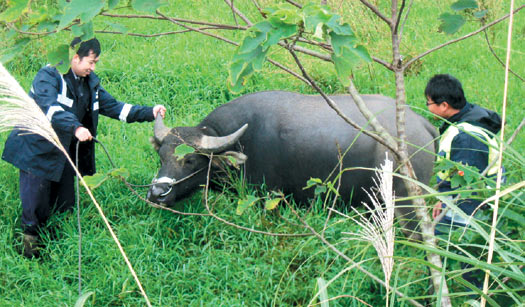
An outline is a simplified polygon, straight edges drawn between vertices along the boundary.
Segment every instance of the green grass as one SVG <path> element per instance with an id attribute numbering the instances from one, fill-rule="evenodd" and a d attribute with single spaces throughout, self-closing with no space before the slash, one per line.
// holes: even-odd
<path id="1" fill-rule="evenodd" d="M 317 291 L 316 278 L 330 279 L 348 265 L 314 238 L 279 238 L 259 235 L 235 229 L 209 217 L 181 216 L 153 208 L 135 198 L 120 181 L 108 181 L 94 192 L 119 237 L 154 306 L 279 306 L 306 305 Z M 201 35 L 190 34 L 147 39 L 124 36 L 98 35 L 104 49 L 97 71 L 105 88 L 120 101 L 146 105 L 164 104 L 168 109 L 166 120 L 170 126 L 195 125 L 216 107 L 238 96 L 229 92 L 226 86 L 228 62 L 235 47 Z M 76 214 L 72 213 L 52 217 L 49 228 L 55 230 L 44 233 L 46 248 L 42 260 L 27 260 L 16 253 L 21 208 L 18 193 L 18 170 L 5 162 L 0 162 L 0 177 L 0 306 L 72 306 L 78 297 L 77 250 L 78 236 Z M 423 91 L 428 79 L 436 73 L 451 73 L 462 81 L 468 100 L 501 112 L 504 72 L 490 53 L 481 35 L 426 56 L 405 78 L 407 99 L 412 106 L 424 107 Z M 133 279 L 93 205 L 82 190 L 81 216 L 83 243 L 82 275 L 84 292 L 96 292 L 87 302 L 95 306 L 136 306 L 145 304 Z M 129 169 L 132 183 L 149 183 L 159 167 L 158 157 L 148 140 L 153 131 L 151 123 L 129 125 L 101 117 L 98 138 L 107 146 L 116 165 Z M 422 4 L 415 3 L 405 28 L 403 53 L 412 56 L 452 38 L 436 32 L 438 24 L 437 14 L 446 11 L 451 1 L 446 1 L 434 11 Z M 250 208 L 241 216 L 235 215 L 236 200 L 234 194 L 212 192 L 210 201 L 217 201 L 215 213 L 241 225 L 276 232 L 304 232 L 300 228 L 287 224 L 276 215 L 257 208 Z M 377 307 L 384 304 L 385 289 L 356 270 L 351 270 L 336 281 L 328 290 L 329 296 L 344 295 L 348 296 L 332 302 L 333 306 L 362 306 L 353 296 Z M 396 245 L 394 277 L 399 290 L 409 296 L 428 295 L 427 269 L 420 262 L 425 258 L 422 251 Z M 385 26 L 356 3 L 342 2 L 341 10 L 374 54 L 386 60 L 390 59 L 390 47 Z M 71 39 L 70 33 L 62 33 L 51 39 L 36 39 L 26 48 L 23 54 L 6 66 L 27 90 L 35 74 L 46 62 L 44 51 Z M 327 231 L 327 238 L 356 261 L 366 260 L 363 266 L 382 278 L 380 265 L 370 244 L 342 239 L 341 231 L 357 231 L 354 224 L 335 218 Z M 356 85 L 362 93 L 395 94 L 394 75 L 378 64 L 367 64 L 355 69 Z M 234 22 L 225 4 L 206 1 L 198 2 L 176 2 L 169 10 L 173 16 L 228 23 Z M 276 89 L 314 93 L 310 88 L 266 63 L 264 70 L 249 81 L 243 93 Z M 509 87 L 507 136 L 515 129 L 525 115 L 523 83 L 511 76 Z M 331 65 L 301 57 L 324 90 L 330 93 L 343 93 Z M 515 18 L 512 68 L 525 77 L 525 40 L 521 39 L 525 33 L 524 13 L 520 12 Z M 126 21 L 130 31 L 145 33 L 174 30 L 169 23 Z M 507 27 L 501 24 L 488 32 L 499 55 L 504 57 Z M 178 207 L 188 212 L 205 212 L 200 192 L 178 203 Z M 318 230 L 322 228 L 327 214 L 317 208 L 306 217 Z M 103 172 L 112 168 L 101 148 L 97 147 L 98 171 Z M 273 57 L 291 66 L 292 59 L 281 51 L 274 51 Z M 522 132 L 513 147 L 523 156 L 525 143 Z M 10 43 L 3 28 L 0 32 L 0 48 Z M 297 223 L 289 209 L 280 208 L 280 214 Z M 523 180 L 523 165 L 514 168 L 516 179 Z M 459 35 L 464 35 L 477 27 L 468 23 Z M 241 36 L 235 33 L 224 33 L 227 37 L 239 41 Z M 0 136 L 0 151 L 8 134 L 3 132 Z M 249 14 L 253 21 L 258 18 L 253 9 Z M 395 306 L 404 306 L 403 302 L 396 299 Z M 453 291 L 463 291 L 454 283 Z M 504 7 L 495 16 L 502 16 Z M 97 25 L 108 19 L 100 18 Z"/>

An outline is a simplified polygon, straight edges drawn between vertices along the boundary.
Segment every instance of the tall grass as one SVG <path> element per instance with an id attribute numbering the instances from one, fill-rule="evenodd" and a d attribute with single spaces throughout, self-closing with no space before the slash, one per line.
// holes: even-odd
<path id="1" fill-rule="evenodd" d="M 318 276 L 329 281 L 348 265 L 313 238 L 278 238 L 261 236 L 228 227 L 209 217 L 186 217 L 155 209 L 139 201 L 118 181 L 109 181 L 94 191 L 126 250 L 153 305 L 172 306 L 182 305 L 225 306 L 279 306 L 306 305 L 315 294 Z M 166 120 L 170 126 L 194 125 L 217 106 L 235 97 L 226 89 L 227 67 L 233 47 L 196 34 L 145 39 L 122 36 L 98 35 L 104 49 L 97 70 L 105 88 L 120 100 L 136 104 L 154 105 L 163 102 L 168 108 Z M 6 163 L 0 162 L 0 287 L 0 305 L 51 306 L 73 304 L 77 298 L 77 241 L 76 218 L 74 214 L 56 215 L 49 222 L 50 232 L 44 233 L 46 246 L 42 261 L 32 261 L 21 257 L 15 250 L 21 209 L 18 193 L 18 170 Z M 468 100 L 501 112 L 503 70 L 490 53 L 481 35 L 422 58 L 421 65 L 406 76 L 408 102 L 430 119 L 424 108 L 423 89 L 428 79 L 435 73 L 451 73 L 462 81 Z M 95 306 L 135 306 L 143 304 L 143 299 L 99 218 L 98 213 L 84 194 L 80 213 L 83 229 L 83 287 L 96 293 L 88 300 Z M 154 131 L 149 123 L 129 125 L 103 118 L 100 123 L 98 137 L 108 148 L 115 163 L 131 171 L 129 181 L 149 184 L 159 166 L 158 158 L 148 140 Z M 443 1 L 436 4 L 415 4 L 405 29 L 407 56 L 448 40 L 447 36 L 436 32 L 439 12 L 444 12 L 453 1 Z M 393 271 L 391 284 L 409 297 L 430 296 L 423 251 L 397 243 L 394 255 L 397 263 Z M 331 283 L 328 294 L 342 297 L 329 303 L 333 306 L 362 306 L 357 298 L 373 306 L 384 305 L 386 290 L 357 271 L 351 269 Z M 217 201 L 216 210 L 221 216 L 243 225 L 278 232 L 304 232 L 302 228 L 287 223 L 274 213 L 256 207 L 248 209 L 241 217 L 235 214 L 236 199 L 233 194 L 211 193 L 212 201 Z M 42 52 L 71 39 L 70 33 L 61 33 L 54 39 L 37 39 L 30 43 L 22 56 L 6 65 L 27 91 L 35 74 L 47 62 Z M 390 47 L 380 34 L 386 30 L 355 2 L 335 1 L 334 6 L 339 7 L 375 54 L 389 60 Z M 358 232 L 356 225 L 335 217 L 325 232 L 326 237 L 356 262 L 361 262 L 377 276 L 383 276 L 370 243 L 341 241 L 343 231 Z M 170 13 L 179 17 L 234 22 L 226 5 L 218 2 L 178 2 L 170 8 Z M 393 76 L 379 65 L 371 64 L 357 68 L 354 73 L 358 89 L 364 93 L 394 94 Z M 248 84 L 244 92 L 279 89 L 313 93 L 310 88 L 266 64 L 265 71 L 257 74 Z M 513 131 L 525 115 L 521 103 L 524 98 L 521 81 L 510 77 L 508 131 Z M 523 216 L 523 199 L 506 199 L 506 209 L 517 213 L 517 220 L 501 217 L 501 229 L 509 241 L 519 244 L 519 215 Z M 327 93 L 343 92 L 330 65 L 307 60 L 307 65 Z M 520 14 L 515 21 L 514 53 L 511 62 L 513 69 L 525 76 L 525 41 L 518 38 L 525 33 L 525 21 Z M 143 32 L 172 29 L 168 23 L 144 23 L 126 20 L 126 25 L 134 31 Z M 185 211 L 203 212 L 202 195 L 198 193 L 177 203 Z M 300 211 L 314 227 L 323 228 L 326 216 L 319 205 L 309 212 Z M 503 56 L 505 27 L 501 25 L 488 31 L 496 50 Z M 101 149 L 97 147 L 98 170 L 103 172 L 112 168 Z M 523 180 L 523 166 L 517 160 L 510 168 L 515 181 Z M 522 133 L 515 142 L 513 155 L 524 155 L 525 142 Z M 0 30 L 0 50 L 11 42 L 7 31 Z M 278 208 L 281 217 L 293 220 L 293 214 L 285 208 Z M 284 63 L 290 60 L 285 53 L 275 52 L 274 56 Z M 453 293 L 463 292 L 462 285 L 456 281 L 452 284 Z M 468 299 L 458 295 L 452 301 L 458 305 Z M 405 302 L 394 297 L 393 306 L 404 306 Z M 0 151 L 7 136 L 3 132 L 0 136 Z M 459 275 L 454 263 L 449 276 Z M 225 33 L 229 38 L 240 39 L 237 33 Z M 474 25 L 467 25 L 462 34 L 474 29 Z M 503 251 L 511 249 L 513 245 L 503 245 Z M 255 20 L 258 13 L 252 11 L 250 17 Z"/>

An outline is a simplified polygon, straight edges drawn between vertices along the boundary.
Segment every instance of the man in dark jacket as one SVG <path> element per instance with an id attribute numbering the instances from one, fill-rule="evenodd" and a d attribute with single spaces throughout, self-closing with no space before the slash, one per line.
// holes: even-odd
<path id="1" fill-rule="evenodd" d="M 430 79 L 425 90 L 425 95 L 429 111 L 438 116 L 445 119 L 439 130 L 441 135 L 439 143 L 438 163 L 444 159 L 477 168 L 481 172 L 486 171 L 486 176 L 494 176 L 497 172 L 497 166 L 492 162 L 497 159 L 498 151 L 498 144 L 495 136 L 501 128 L 501 118 L 497 113 L 467 102 L 460 82 L 455 78 L 447 74 L 439 74 Z M 468 226 L 468 220 L 458 214 L 454 214 L 452 210 L 448 210 L 439 222 L 437 235 L 450 228 L 463 227 Z M 438 192 L 452 192 L 451 178 L 454 174 L 454 168 L 437 173 Z M 476 199 L 459 199 L 456 204 L 467 216 L 471 215 L 482 202 Z M 466 280 L 478 287 L 482 286 L 480 280 L 473 277 L 471 272 L 462 275 Z M 439 217 L 445 205 L 440 202 L 433 208 L 433 219 Z"/>
<path id="2" fill-rule="evenodd" d="M 29 95 L 35 100 L 50 121 L 64 147 L 69 150 L 70 157 L 75 161 L 77 142 L 81 142 L 79 146 L 79 169 L 82 175 L 93 175 L 95 171 L 95 154 L 93 136 L 96 136 L 99 114 L 127 122 L 153 121 L 156 116 L 164 116 L 166 108 L 160 104 L 154 107 L 135 106 L 118 101 L 105 91 L 94 71 L 101 52 L 100 44 L 96 38 L 83 42 L 76 37 L 70 45 L 74 48 L 81 43 L 71 62 L 71 67 L 67 74 L 61 75 L 56 68 L 48 65 L 39 71 L 33 81 Z M 74 172 L 61 151 L 41 136 L 14 129 L 7 139 L 2 158 L 20 169 L 20 196 L 22 204 L 22 228 L 24 235 L 24 255 L 28 257 L 38 256 L 38 231 L 46 222 L 53 212 L 69 210 L 75 203 L 74 186 Z"/>

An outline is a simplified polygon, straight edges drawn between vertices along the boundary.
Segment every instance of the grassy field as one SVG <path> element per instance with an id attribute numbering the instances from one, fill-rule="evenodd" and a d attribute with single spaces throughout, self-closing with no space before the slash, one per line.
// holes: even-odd
<path id="1" fill-rule="evenodd" d="M 150 207 L 130 193 L 122 183 L 113 180 L 105 183 L 94 193 L 119 237 L 154 306 L 306 306 L 317 290 L 316 277 L 329 280 L 346 267 L 346 263 L 315 238 L 275 238 L 238 230 L 209 217 L 182 216 Z M 194 32 L 156 38 L 142 38 L 120 35 L 98 34 L 103 49 L 97 72 L 104 87 L 116 98 L 127 103 L 148 105 L 163 104 L 169 109 L 165 121 L 171 126 L 195 125 L 216 107 L 238 96 L 229 92 L 226 86 L 227 70 L 234 47 Z M 18 192 L 18 170 L 2 160 L 0 170 L 0 306 L 72 306 L 78 298 L 78 237 L 76 212 L 53 217 L 44 238 L 46 247 L 41 260 L 27 260 L 16 252 L 21 210 Z M 482 34 L 445 48 L 425 57 L 406 76 L 407 101 L 425 116 L 423 91 L 428 79 L 436 73 L 449 73 L 461 80 L 469 101 L 501 113 L 504 87 L 504 70 L 491 53 Z M 144 306 L 144 300 L 94 206 L 82 190 L 81 202 L 83 291 L 96 292 L 87 302 L 95 306 Z M 116 165 L 130 170 L 130 182 L 144 184 L 151 182 L 159 166 L 158 157 L 149 142 L 154 126 L 150 123 L 128 124 L 101 117 L 98 137 L 108 148 Z M 452 1 L 441 1 L 432 5 L 415 2 L 405 28 L 403 54 L 412 57 L 453 37 L 437 32 L 439 14 L 448 10 Z M 274 232 L 303 233 L 303 229 L 285 222 L 294 219 L 290 210 L 281 207 L 279 215 L 253 207 L 239 217 L 235 213 L 237 194 L 212 192 L 210 197 L 219 215 L 241 225 Z M 390 61 L 390 46 L 386 26 L 356 2 L 333 1 L 334 5 L 359 34 L 373 55 Z M 337 279 L 327 292 L 331 296 L 345 296 L 330 303 L 334 306 L 363 306 L 357 298 L 373 306 L 384 305 L 385 289 L 356 270 L 350 270 Z M 421 264 L 425 254 L 421 251 L 398 244 L 393 279 L 398 290 L 412 297 L 429 295 L 426 267 Z M 71 40 L 71 33 L 65 32 L 53 37 L 34 39 L 21 55 L 5 65 L 26 90 L 37 72 L 46 63 L 45 51 Z M 342 231 L 357 231 L 356 225 L 336 218 L 331 220 L 325 236 L 350 257 L 381 278 L 382 272 L 373 247 L 367 242 L 342 240 Z M 227 5 L 211 1 L 173 2 L 166 10 L 173 16 L 233 24 L 232 14 Z M 314 93 L 308 86 L 266 63 L 264 71 L 255 75 L 242 93 L 266 90 L 286 90 Z M 373 63 L 355 69 L 356 86 L 363 93 L 377 93 L 393 96 L 395 92 L 393 74 L 380 65 Z M 507 139 L 525 116 L 523 82 L 512 75 L 509 80 L 507 119 Z M 520 12 L 515 18 L 511 67 L 525 78 L 525 12 Z M 328 93 L 344 93 L 331 65 L 303 57 L 308 69 Z M 121 20 L 132 32 L 143 33 L 172 31 L 176 28 L 167 22 Z M 507 23 L 503 22 L 487 32 L 497 54 L 505 59 Z M 178 203 L 178 209 L 190 212 L 205 212 L 202 193 L 198 193 Z M 317 206 L 305 216 L 318 230 L 323 227 L 326 213 Z M 484 1 L 493 9 L 492 16 L 506 15 L 507 1 Z M 97 166 L 100 173 L 112 168 L 102 149 L 97 146 Z M 522 131 L 512 146 L 519 154 L 524 155 L 525 141 Z M 277 49 L 271 56 L 292 67 L 290 57 Z M 0 28 L 0 49 L 11 43 L 7 30 Z M 515 180 L 523 180 L 523 165 L 512 165 Z M 115 20 L 99 16 L 94 24 L 98 29 Z M 477 24 L 467 24 L 455 38 L 477 29 Z M 241 33 L 230 32 L 223 35 L 237 41 L 241 39 Z M 260 20 L 252 7 L 247 15 L 253 20 Z M 0 139 L 1 151 L 8 134 L 2 132 Z M 407 305 L 403 300 L 396 299 L 394 306 Z M 462 291 L 461 285 L 453 284 L 452 291 Z M 462 297 L 454 301 L 458 304 L 466 299 Z"/>

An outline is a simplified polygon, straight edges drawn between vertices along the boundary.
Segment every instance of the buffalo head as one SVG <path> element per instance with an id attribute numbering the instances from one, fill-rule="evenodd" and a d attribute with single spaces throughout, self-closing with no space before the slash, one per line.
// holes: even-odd
<path id="1" fill-rule="evenodd" d="M 226 136 L 213 136 L 214 132 L 210 129 L 206 127 L 183 127 L 169 128 L 164 125 L 162 118 L 159 115 L 155 121 L 153 144 L 160 157 L 161 167 L 147 195 L 148 199 L 153 202 L 170 206 L 177 200 L 187 195 L 198 187 L 206 182 L 207 169 L 210 164 L 210 154 L 217 154 L 217 156 L 234 155 L 241 163 L 247 158 L 243 154 L 226 151 L 232 148 L 246 130 L 248 125 L 246 124 L 231 134 Z M 181 159 L 174 155 L 175 148 L 182 144 L 186 144 L 194 148 L 195 152 L 187 154 Z"/>

